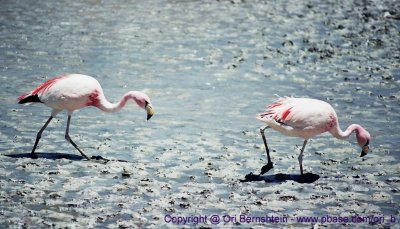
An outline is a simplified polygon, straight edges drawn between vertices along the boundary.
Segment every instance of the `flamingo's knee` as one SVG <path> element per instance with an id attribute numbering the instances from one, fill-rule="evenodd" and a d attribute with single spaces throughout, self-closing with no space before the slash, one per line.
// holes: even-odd
<path id="1" fill-rule="evenodd" d="M 302 163 L 303 159 L 302 155 L 299 155 L 298 160 L 300 164 Z"/>
<path id="2" fill-rule="evenodd" d="M 42 133 L 40 132 L 39 131 L 36 138 L 39 139 L 42 137 Z"/>

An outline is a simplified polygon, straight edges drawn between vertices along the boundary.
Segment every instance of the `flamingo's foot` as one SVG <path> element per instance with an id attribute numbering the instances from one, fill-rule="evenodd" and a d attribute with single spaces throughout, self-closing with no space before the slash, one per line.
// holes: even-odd
<path id="1" fill-rule="evenodd" d="M 93 156 L 89 159 L 88 157 L 88 160 L 93 160 L 101 162 L 105 164 L 109 162 L 110 160 L 103 157 L 99 155 L 97 156 Z"/>
<path id="2" fill-rule="evenodd" d="M 273 168 L 273 163 L 271 162 L 269 162 L 261 168 L 261 172 L 260 175 L 262 175 L 266 173 Z"/>
<path id="3" fill-rule="evenodd" d="M 251 171 L 249 174 L 245 175 L 245 179 L 243 180 L 239 180 L 242 182 L 254 181 L 259 180 L 260 176 L 260 175 L 253 174 Z"/>

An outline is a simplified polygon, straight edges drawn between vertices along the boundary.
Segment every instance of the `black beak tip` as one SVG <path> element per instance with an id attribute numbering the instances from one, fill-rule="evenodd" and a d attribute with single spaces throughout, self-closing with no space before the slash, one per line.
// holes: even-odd
<path id="1" fill-rule="evenodd" d="M 369 150 L 369 146 L 367 145 L 365 145 L 362 150 L 360 156 L 361 157 L 363 157 L 368 154 Z"/>
<path id="2" fill-rule="evenodd" d="M 151 114 L 147 114 L 147 120 L 148 120 L 153 116 Z"/>

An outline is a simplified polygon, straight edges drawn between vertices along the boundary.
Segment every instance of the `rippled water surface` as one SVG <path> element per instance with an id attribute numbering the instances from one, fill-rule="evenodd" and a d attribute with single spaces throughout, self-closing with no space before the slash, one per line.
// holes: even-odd
<path id="1" fill-rule="evenodd" d="M 0 227 L 124 227 L 157 228 L 161 226 L 178 226 L 167 222 L 165 216 L 209 216 L 208 221 L 197 226 L 211 226 L 210 215 L 221 216 L 219 226 L 263 227 L 267 223 L 223 222 L 224 214 L 239 219 L 239 215 L 288 217 L 288 221 L 267 225 L 279 227 L 298 226 L 309 228 L 312 223 L 296 223 L 297 216 L 384 216 L 385 222 L 337 223 L 333 226 L 400 226 L 389 221 L 391 216 L 400 221 L 400 168 L 399 163 L 400 85 L 400 5 L 398 1 L 223 1 L 37 1 L 31 2 L 2 0 L 0 4 L 0 137 Z M 258 128 L 263 125 L 254 117 L 276 99 L 276 95 L 318 98 L 331 103 L 338 113 L 342 129 L 355 122 L 363 126 L 372 134 L 371 151 L 365 158 L 359 158 L 359 149 L 353 136 L 346 141 L 337 140 L 326 134 L 313 139 L 306 149 L 304 161 L 305 171 L 321 176 L 315 183 L 301 184 L 291 180 L 280 182 L 240 182 L 248 172 L 257 172 L 267 162 Z M 42 104 L 20 105 L 15 101 L 19 95 L 28 92 L 49 78 L 67 73 L 80 73 L 95 76 L 102 85 L 107 98 L 115 102 L 128 90 L 144 90 L 152 99 L 157 114 L 149 121 L 145 121 L 146 113 L 131 104 L 119 113 L 106 114 L 95 108 L 87 108 L 75 113 L 72 119 L 71 136 L 88 154 L 110 159 L 109 163 L 82 160 L 76 150 L 64 140 L 66 113 L 61 113 L 47 128 L 37 150 L 39 159 L 23 156 L 31 151 L 36 134 L 50 114 L 50 109 Z M 269 174 L 299 174 L 297 155 L 303 140 L 283 136 L 276 132 L 266 131 L 275 167 Z"/>

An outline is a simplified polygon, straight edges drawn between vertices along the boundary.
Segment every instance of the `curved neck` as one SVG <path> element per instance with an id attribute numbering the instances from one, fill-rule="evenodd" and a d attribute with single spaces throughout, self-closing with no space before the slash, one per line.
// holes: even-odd
<path id="1" fill-rule="evenodd" d="M 122 97 L 118 103 L 110 103 L 104 96 L 104 95 L 100 98 L 99 102 L 97 105 L 98 108 L 106 112 L 111 112 L 109 113 L 121 111 L 120 110 L 126 105 L 126 103 L 129 99 L 133 99 L 137 104 L 138 98 L 138 92 L 136 91 L 130 91 L 125 94 Z"/>
<path id="2" fill-rule="evenodd" d="M 360 125 L 356 124 L 352 124 L 343 132 L 340 128 L 338 124 L 335 129 L 334 127 L 330 132 L 333 136 L 339 139 L 345 139 L 349 137 L 355 130 L 356 134 L 358 134 L 358 133 L 362 127 Z"/>

